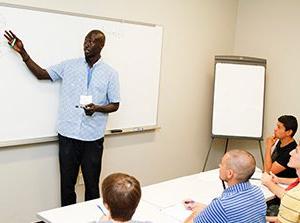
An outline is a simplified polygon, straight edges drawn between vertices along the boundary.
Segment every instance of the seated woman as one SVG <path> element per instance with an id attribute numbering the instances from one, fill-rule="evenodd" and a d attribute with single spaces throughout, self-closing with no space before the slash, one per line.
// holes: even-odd
<path id="1" fill-rule="evenodd" d="M 110 214 L 102 216 L 102 217 L 99 223 L 121 223 L 125 222 L 136 223 L 143 223 L 140 221 L 132 221 L 131 219 L 139 203 L 141 196 L 141 190 L 140 183 L 132 176 L 126 174 L 120 173 L 115 173 L 106 177 L 102 183 L 101 191 L 104 205 Z"/>
<path id="2" fill-rule="evenodd" d="M 271 174 L 264 173 L 262 177 L 262 183 L 272 192 L 281 199 L 281 203 L 279 208 L 279 212 L 277 217 L 267 217 L 267 221 L 273 222 L 290 223 L 300 223 L 300 145 L 298 145 L 295 150 L 291 151 L 290 154 L 291 156 L 288 163 L 288 166 L 296 169 L 297 174 L 298 178 L 285 189 L 277 184 L 280 180 L 275 176 Z"/>

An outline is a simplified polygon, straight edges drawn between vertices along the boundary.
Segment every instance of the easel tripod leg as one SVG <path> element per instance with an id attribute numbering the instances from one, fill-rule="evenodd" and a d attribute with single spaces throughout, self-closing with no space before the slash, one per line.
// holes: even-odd
<path id="1" fill-rule="evenodd" d="M 226 154 L 228 146 L 228 142 L 229 140 L 230 139 L 226 138 L 226 141 L 224 154 Z"/>
<path id="2" fill-rule="evenodd" d="M 203 167 L 202 172 L 206 171 L 205 170 L 205 169 L 208 159 L 210 151 L 211 151 L 212 145 L 214 138 L 212 138 L 211 141 L 209 150 L 206 156 L 205 162 Z"/>
<path id="3" fill-rule="evenodd" d="M 262 165 L 264 168 L 264 161 L 262 149 L 261 142 L 262 141 L 258 140 L 260 151 L 262 161 Z"/>

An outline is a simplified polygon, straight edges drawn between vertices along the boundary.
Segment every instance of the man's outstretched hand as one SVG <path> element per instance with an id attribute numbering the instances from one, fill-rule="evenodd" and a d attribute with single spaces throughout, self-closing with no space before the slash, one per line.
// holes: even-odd
<path id="1" fill-rule="evenodd" d="M 12 48 L 19 53 L 22 53 L 20 52 L 24 51 L 24 46 L 22 42 L 13 32 L 9 30 L 10 31 L 5 31 L 4 37 L 8 40 L 8 43 L 11 47 Z"/>

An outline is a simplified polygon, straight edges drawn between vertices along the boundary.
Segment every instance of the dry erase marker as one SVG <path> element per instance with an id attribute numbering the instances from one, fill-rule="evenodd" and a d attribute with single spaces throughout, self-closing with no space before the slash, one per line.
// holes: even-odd
<path id="1" fill-rule="evenodd" d="M 188 200 L 183 202 L 186 204 L 191 204 L 196 202 L 193 200 Z"/>
<path id="2" fill-rule="evenodd" d="M 186 209 L 189 210 L 193 210 L 195 201 L 193 200 L 185 200 L 184 203 Z"/>
<path id="3" fill-rule="evenodd" d="M 109 131 L 112 133 L 120 133 L 124 131 L 121 129 L 114 129 Z"/>
<path id="4" fill-rule="evenodd" d="M 11 44 L 12 49 L 13 48 L 16 42 L 16 38 L 14 38 Z"/>
<path id="5" fill-rule="evenodd" d="M 251 177 L 250 180 L 262 180 L 259 178 Z"/>

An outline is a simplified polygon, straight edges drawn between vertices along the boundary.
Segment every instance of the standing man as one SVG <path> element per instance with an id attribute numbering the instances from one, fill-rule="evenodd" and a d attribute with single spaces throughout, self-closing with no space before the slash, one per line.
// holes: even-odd
<path id="1" fill-rule="evenodd" d="M 265 222 L 266 206 L 264 196 L 261 190 L 256 186 L 250 184 L 249 180 L 255 171 L 256 166 L 256 162 L 252 154 L 244 150 L 231 150 L 224 155 L 219 166 L 219 176 L 221 180 L 227 182 L 228 188 L 224 190 L 221 196 L 212 200 L 212 201 L 208 206 L 188 199 L 184 201 L 184 205 L 188 210 L 192 210 L 192 214 L 185 220 L 185 223 L 225 223 L 229 222 L 233 223 L 252 222 L 260 223 Z"/>
<path id="2" fill-rule="evenodd" d="M 42 68 L 32 60 L 26 51 L 22 42 L 12 31 L 5 31 L 4 35 L 11 47 L 20 54 L 28 69 L 40 80 L 45 79 L 53 81 L 61 80 L 61 87 L 58 122 L 59 154 L 61 189 L 61 204 L 64 206 L 76 203 L 76 198 L 75 187 L 80 165 L 85 185 L 85 200 L 89 200 L 99 198 L 99 180 L 101 169 L 104 136 L 108 113 L 117 111 L 119 107 L 119 86 L 118 75 L 116 71 L 101 60 L 101 51 L 105 43 L 105 37 L 104 33 L 98 30 L 92 30 L 86 35 L 83 46 L 84 50 L 85 58 L 72 59 L 64 61 L 47 69 Z"/>
<path id="3" fill-rule="evenodd" d="M 288 167 L 287 163 L 289 162 L 290 156 L 290 152 L 296 148 L 297 144 L 293 137 L 297 130 L 298 125 L 297 120 L 294 116 L 288 115 L 284 115 L 280 117 L 279 116 L 277 124 L 274 130 L 274 135 L 267 138 L 266 142 L 265 153 L 265 160 L 264 169 L 267 173 L 271 172 L 279 177 L 288 178 L 297 178 L 296 169 Z M 278 141 L 273 152 L 272 151 L 273 146 L 275 145 L 276 141 Z"/>

